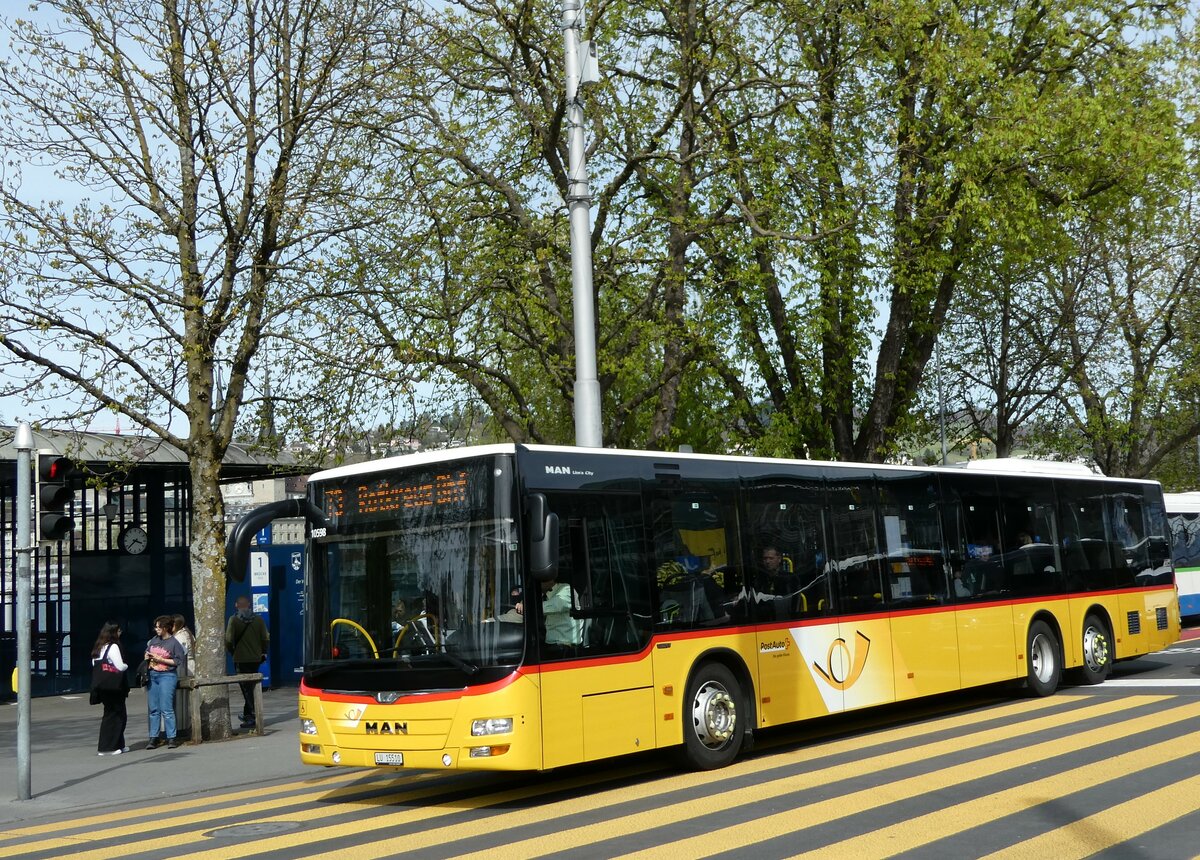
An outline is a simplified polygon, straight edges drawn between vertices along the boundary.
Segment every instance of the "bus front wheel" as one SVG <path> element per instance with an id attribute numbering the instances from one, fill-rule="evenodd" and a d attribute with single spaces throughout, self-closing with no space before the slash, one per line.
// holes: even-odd
<path id="1" fill-rule="evenodd" d="M 684 727 L 683 763 L 693 769 L 708 770 L 725 766 L 732 762 L 741 748 L 745 731 L 745 709 L 739 684 L 731 671 L 720 663 L 707 663 L 698 668 L 689 684 L 683 717 Z"/>
<path id="2" fill-rule="evenodd" d="M 1045 622 L 1038 620 L 1029 626 L 1026 654 L 1028 667 L 1027 676 L 1027 686 L 1035 696 L 1048 696 L 1056 690 L 1060 682 L 1062 669 L 1060 657 L 1061 653 L 1058 640 L 1053 631 Z"/>

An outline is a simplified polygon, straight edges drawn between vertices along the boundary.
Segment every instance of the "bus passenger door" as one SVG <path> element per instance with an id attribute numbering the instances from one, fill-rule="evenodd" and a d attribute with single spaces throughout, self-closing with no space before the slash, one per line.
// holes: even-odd
<path id="1" fill-rule="evenodd" d="M 942 475 L 943 494 L 946 501 L 943 513 L 951 594 L 957 605 L 955 613 L 962 688 L 1015 678 L 1017 674 L 1017 649 L 1011 603 L 1002 558 L 1000 522 L 995 478 L 987 475 Z"/>
<path id="2" fill-rule="evenodd" d="M 637 494 L 547 493 L 549 509 L 559 515 L 560 533 L 559 576 L 553 587 L 539 586 L 544 594 L 529 617 L 537 620 L 542 664 L 540 678 L 542 704 L 543 768 L 599 759 L 655 747 L 652 666 L 645 648 L 649 640 L 649 590 L 643 563 L 644 546 L 640 499 Z M 563 612 L 564 595 L 568 584 L 571 605 Z"/>
<path id="3" fill-rule="evenodd" d="M 859 478 L 847 477 L 828 483 L 828 497 L 834 557 L 834 597 L 839 618 L 839 635 L 830 645 L 819 671 L 825 686 L 840 690 L 845 711 L 895 701 L 894 659 L 888 602 L 885 598 L 883 573 L 885 560 L 880 550 L 875 482 L 869 472 Z"/>

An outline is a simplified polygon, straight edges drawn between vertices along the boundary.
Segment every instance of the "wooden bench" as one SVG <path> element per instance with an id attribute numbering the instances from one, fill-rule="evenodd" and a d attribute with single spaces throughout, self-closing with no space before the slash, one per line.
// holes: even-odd
<path id="1" fill-rule="evenodd" d="M 181 679 L 179 686 L 194 693 L 199 687 L 239 684 L 245 682 L 254 682 L 253 700 L 255 713 L 255 724 L 254 733 L 262 736 L 264 721 L 262 698 L 262 674 L 257 672 L 222 676 L 214 678 L 192 677 Z M 191 743 L 198 744 L 202 742 L 201 703 L 201 695 L 189 695 L 189 709 L 191 732 Z"/>

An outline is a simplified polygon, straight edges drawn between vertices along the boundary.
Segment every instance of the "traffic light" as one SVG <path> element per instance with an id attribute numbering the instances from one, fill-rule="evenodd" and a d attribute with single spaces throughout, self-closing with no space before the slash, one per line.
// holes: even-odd
<path id="1" fill-rule="evenodd" d="M 71 486 L 70 479 L 76 471 L 71 459 L 49 452 L 38 452 L 37 457 L 37 486 L 36 490 L 37 510 L 36 520 L 38 539 L 43 541 L 60 540 L 66 537 L 74 530 L 75 522 L 66 512 L 74 497 L 74 491 Z"/>

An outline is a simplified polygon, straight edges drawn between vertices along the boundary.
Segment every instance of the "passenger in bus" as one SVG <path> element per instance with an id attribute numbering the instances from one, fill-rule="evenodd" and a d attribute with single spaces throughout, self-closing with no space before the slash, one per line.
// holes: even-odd
<path id="1" fill-rule="evenodd" d="M 580 645 L 582 640 L 582 629 L 580 620 L 571 616 L 572 609 L 579 609 L 578 600 L 569 583 L 559 583 L 555 578 L 541 583 L 542 595 L 542 609 L 545 622 L 545 642 L 550 645 Z"/>
<path id="2" fill-rule="evenodd" d="M 498 621 L 513 623 L 524 623 L 524 613 L 523 590 L 519 587 L 515 587 L 511 590 L 510 597 L 510 602 L 504 612 L 497 616 Z"/>
<path id="3" fill-rule="evenodd" d="M 763 591 L 776 596 L 792 596 L 800 590 L 801 584 L 790 559 L 782 553 L 778 546 L 768 543 L 763 546 L 760 555 L 760 586 Z"/>
<path id="4" fill-rule="evenodd" d="M 964 581 L 963 570 L 956 568 L 953 572 L 953 588 L 955 597 L 969 597 L 974 594 L 968 584 Z"/>

